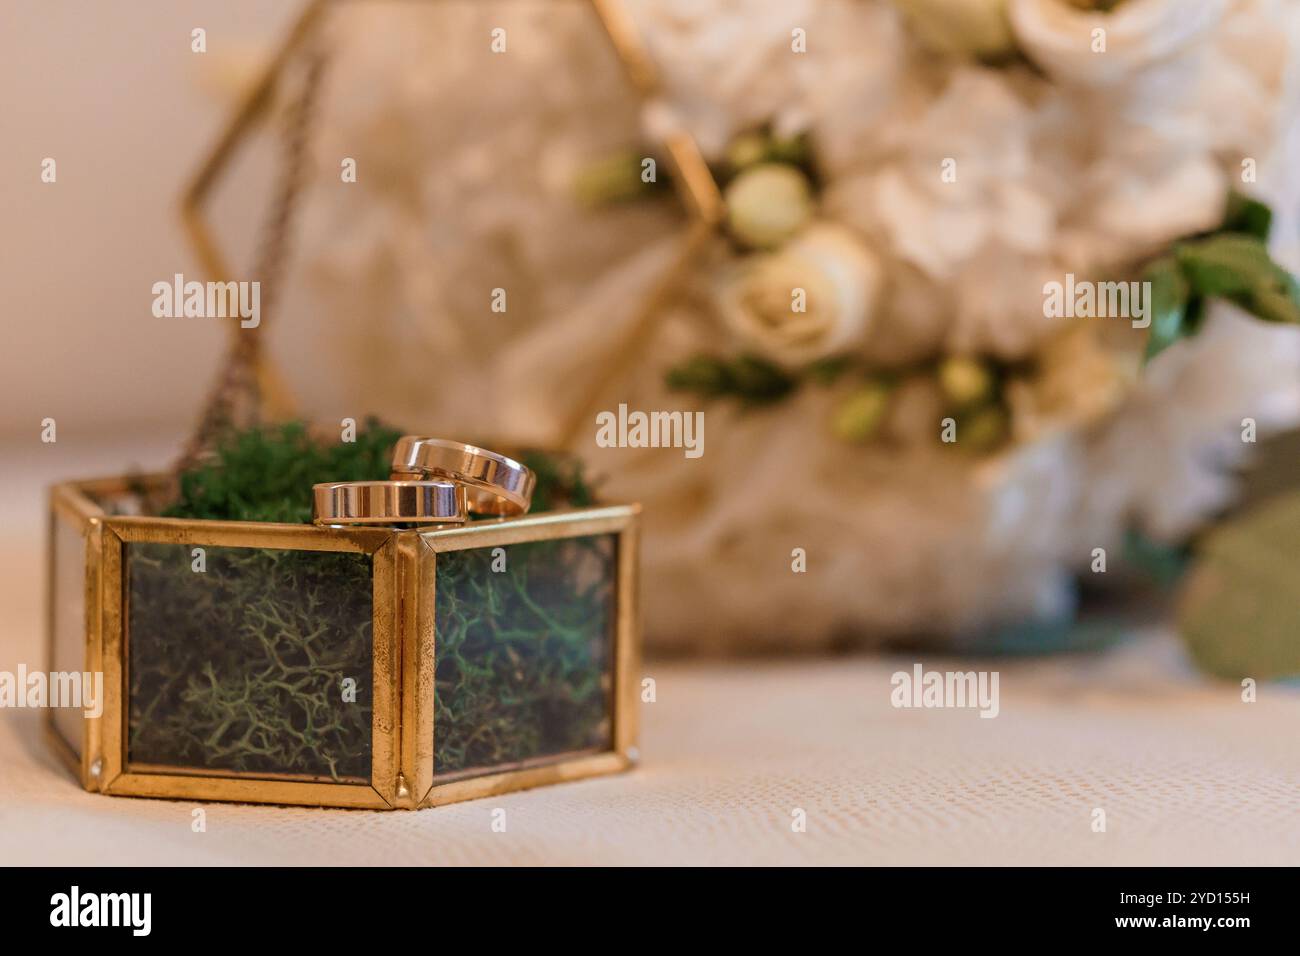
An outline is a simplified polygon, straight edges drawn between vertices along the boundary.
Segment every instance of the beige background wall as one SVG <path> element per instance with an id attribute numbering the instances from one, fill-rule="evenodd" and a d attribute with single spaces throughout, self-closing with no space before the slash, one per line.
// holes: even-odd
<path id="1" fill-rule="evenodd" d="M 299 4 L 264 0 L 113 2 L 0 0 L 0 288 L 4 303 L 0 340 L 0 455 L 27 455 L 45 416 L 58 421 L 60 450 L 129 428 L 175 442 L 195 415 L 222 346 L 224 329 L 215 321 L 154 318 L 151 284 L 180 272 L 199 271 L 179 231 L 176 198 L 221 124 L 239 77 L 271 44 Z M 241 166 L 240 187 L 222 194 L 221 228 L 234 252 L 246 252 L 257 223 L 258 187 L 265 182 L 266 158 L 255 149 Z M 207 54 L 191 53 L 190 32 L 197 26 L 207 30 Z M 41 162 L 47 156 L 57 160 L 57 184 L 41 183 Z"/>

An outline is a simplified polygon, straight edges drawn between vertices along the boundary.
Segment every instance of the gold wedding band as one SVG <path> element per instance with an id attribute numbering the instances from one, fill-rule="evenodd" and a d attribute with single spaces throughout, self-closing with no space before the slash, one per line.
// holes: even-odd
<path id="1" fill-rule="evenodd" d="M 415 523 L 459 523 L 467 520 L 466 488 L 450 481 L 390 481 L 363 481 L 317 484 L 313 486 L 313 523 L 320 525 L 336 525 Z"/>
<path id="2" fill-rule="evenodd" d="M 469 511 L 481 514 L 508 516 L 521 514 L 529 510 L 536 477 L 528 467 L 506 456 L 475 446 L 447 440 L 404 435 L 396 444 L 392 461 L 394 479 L 423 478 L 440 478 L 460 482 L 467 486 Z"/>

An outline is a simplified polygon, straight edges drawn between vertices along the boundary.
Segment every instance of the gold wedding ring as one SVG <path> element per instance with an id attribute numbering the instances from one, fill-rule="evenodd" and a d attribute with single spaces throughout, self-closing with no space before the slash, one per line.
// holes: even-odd
<path id="1" fill-rule="evenodd" d="M 475 446 L 447 440 L 404 435 L 396 444 L 392 461 L 394 479 L 446 479 L 467 485 L 469 511 L 480 514 L 510 516 L 525 513 L 529 508 L 535 483 L 535 474 L 528 467 L 506 456 Z"/>
<path id="2" fill-rule="evenodd" d="M 361 481 L 317 484 L 313 486 L 313 523 L 320 525 L 355 525 L 409 523 L 460 523 L 467 520 L 466 487 L 450 481 L 390 480 L 386 481 Z"/>

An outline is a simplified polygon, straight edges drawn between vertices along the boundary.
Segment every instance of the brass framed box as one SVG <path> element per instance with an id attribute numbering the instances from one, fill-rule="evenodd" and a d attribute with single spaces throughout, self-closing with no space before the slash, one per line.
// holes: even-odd
<path id="1" fill-rule="evenodd" d="M 613 505 L 475 521 L 463 526 L 372 528 L 164 518 L 140 514 L 140 501 L 166 482 L 165 477 L 71 482 L 51 489 L 48 594 L 48 654 L 51 671 L 103 673 L 102 713 L 51 708 L 49 734 L 86 789 L 114 795 L 385 809 L 427 807 L 627 769 L 636 758 L 637 588 L 638 506 Z"/>

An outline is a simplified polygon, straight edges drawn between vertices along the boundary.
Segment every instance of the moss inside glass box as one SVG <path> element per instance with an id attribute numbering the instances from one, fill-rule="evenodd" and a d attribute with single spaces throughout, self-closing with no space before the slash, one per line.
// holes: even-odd
<path id="1" fill-rule="evenodd" d="M 366 780 L 372 764 L 373 556 L 351 552 L 205 546 L 199 558 L 190 544 L 129 542 L 123 556 L 127 661 L 127 756 L 132 767 L 346 781 Z M 435 583 L 434 774 L 467 776 L 558 755 L 610 748 L 612 650 L 615 621 L 616 535 L 598 534 L 437 553 Z M 154 510 L 166 518 L 310 523 L 310 486 L 318 482 L 387 478 L 397 432 L 370 422 L 351 443 L 323 443 L 299 423 L 232 434 L 199 466 L 180 475 L 174 500 Z M 532 511 L 593 504 L 591 492 L 575 462 L 531 453 L 522 457 L 539 476 Z"/>
<path id="2" fill-rule="evenodd" d="M 360 554 L 206 546 L 196 558 L 185 544 L 131 543 L 126 552 L 129 677 L 128 754 L 131 764 L 362 780 L 370 775 L 372 620 L 371 558 Z"/>
<path id="3" fill-rule="evenodd" d="M 446 552 L 438 556 L 436 598 L 435 774 L 442 776 L 558 755 L 610 747 L 611 648 L 614 619 L 615 539 L 611 534 L 531 542 L 496 549 L 480 548 Z"/>

